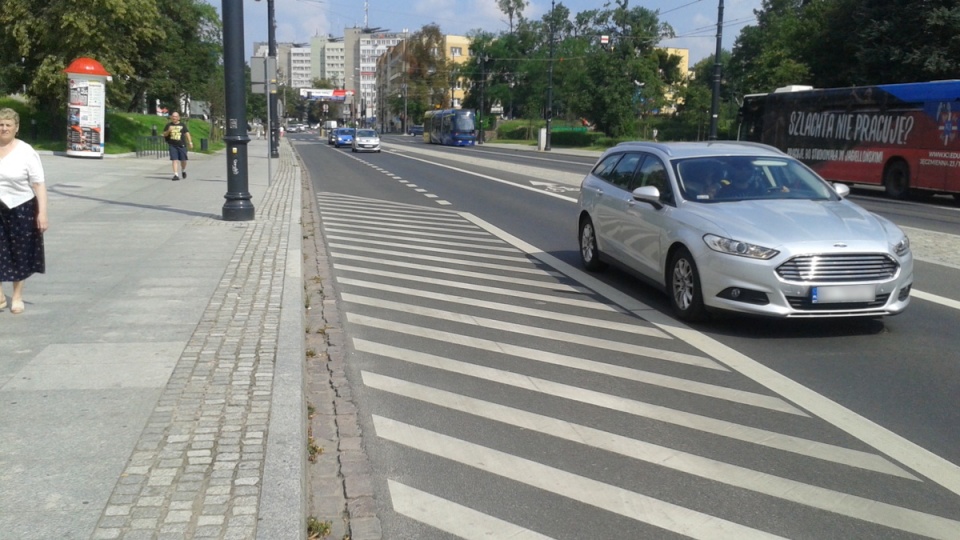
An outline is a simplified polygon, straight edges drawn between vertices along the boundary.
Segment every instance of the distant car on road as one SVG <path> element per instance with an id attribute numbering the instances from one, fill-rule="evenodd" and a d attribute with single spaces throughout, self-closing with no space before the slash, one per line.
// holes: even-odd
<path id="1" fill-rule="evenodd" d="M 674 314 L 682 320 L 704 320 L 710 311 L 722 310 L 773 317 L 878 317 L 903 312 L 910 302 L 914 265 L 908 237 L 893 222 L 872 213 L 845 198 L 851 190 L 844 184 L 830 184 L 796 159 L 772 147 L 753 143 L 721 142 L 699 143 L 658 143 L 624 142 L 606 151 L 581 183 L 578 218 L 579 244 L 583 265 L 592 272 L 612 261 L 665 290 Z"/>
<path id="2" fill-rule="evenodd" d="M 335 137 L 334 146 L 339 149 L 342 146 L 352 146 L 354 136 L 355 128 L 339 128 Z"/>
<path id="3" fill-rule="evenodd" d="M 423 135 L 424 127 L 421 125 L 411 125 L 408 129 L 408 134 L 411 135 L 417 136 L 418 135 Z"/>
<path id="4" fill-rule="evenodd" d="M 380 138 L 375 129 L 357 129 L 352 144 L 352 152 L 375 152 L 379 153 L 381 151 Z"/>

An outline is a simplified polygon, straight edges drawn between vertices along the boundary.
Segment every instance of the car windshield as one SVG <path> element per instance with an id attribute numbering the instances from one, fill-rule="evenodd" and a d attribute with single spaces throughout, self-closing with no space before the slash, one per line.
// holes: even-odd
<path id="1" fill-rule="evenodd" d="M 706 203 L 755 199 L 794 199 L 831 200 L 837 198 L 827 183 L 799 162 L 790 158 L 737 156 L 712 156 L 678 160 L 673 163 L 679 181 L 681 194 L 685 200 Z"/>
<path id="2" fill-rule="evenodd" d="M 375 130 L 367 129 L 357 130 L 357 137 L 376 137 L 377 135 L 376 131 Z"/>

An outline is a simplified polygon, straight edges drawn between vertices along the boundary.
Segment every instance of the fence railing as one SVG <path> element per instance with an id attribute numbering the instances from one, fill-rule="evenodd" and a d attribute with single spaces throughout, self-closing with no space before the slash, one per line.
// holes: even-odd
<path id="1" fill-rule="evenodd" d="M 168 147 L 162 136 L 137 136 L 136 153 L 137 157 L 148 157 L 153 156 L 157 158 L 168 156 Z"/>

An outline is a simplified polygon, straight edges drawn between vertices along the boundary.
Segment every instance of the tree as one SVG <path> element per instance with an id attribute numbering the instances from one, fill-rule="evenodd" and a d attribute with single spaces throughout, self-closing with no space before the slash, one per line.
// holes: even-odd
<path id="1" fill-rule="evenodd" d="M 408 68 L 407 78 L 408 114 L 414 123 L 420 123 L 424 112 L 429 109 L 441 106 L 446 98 L 450 76 L 451 65 L 442 54 L 444 37 L 438 25 L 431 24 L 425 26 L 410 36 L 408 44 L 405 49 L 405 64 Z"/>
<path id="2" fill-rule="evenodd" d="M 823 3 L 817 10 L 809 9 L 807 14 L 817 25 L 819 32 L 811 42 L 812 47 L 808 59 L 814 73 L 813 84 L 824 87 L 925 81 L 955 78 L 960 70 L 960 7 L 955 0 L 835 0 Z"/>
<path id="3" fill-rule="evenodd" d="M 510 33 L 512 34 L 514 30 L 514 17 L 522 18 L 522 12 L 529 3 L 525 0 L 497 0 L 498 7 L 507 16 L 509 21 Z"/>
<path id="4" fill-rule="evenodd" d="M 208 79 L 216 74 L 221 55 L 220 23 L 214 8 L 201 0 L 51 0 L 3 0 L 0 19 L 0 65 L 5 66 L 0 90 L 11 91 L 25 86 L 27 95 L 52 116 L 64 106 L 66 79 L 63 69 L 77 57 L 91 57 L 100 62 L 114 78 L 107 86 L 107 106 L 124 110 L 139 110 L 148 95 L 157 96 L 174 105 L 182 95 L 203 93 L 203 88 L 210 88 Z"/>
<path id="5" fill-rule="evenodd" d="M 807 0 L 764 0 L 761 9 L 754 12 L 757 17 L 758 25 L 744 27 L 735 42 L 729 66 L 730 77 L 738 83 L 741 94 L 771 91 L 778 87 L 790 84 L 807 84 L 811 75 L 811 69 L 803 59 L 802 48 L 810 40 L 810 31 L 804 23 L 804 10 Z"/>
<path id="6" fill-rule="evenodd" d="M 642 7 L 628 8 L 628 0 L 616 0 L 617 7 L 613 9 L 586 12 L 577 18 L 576 31 L 584 35 L 610 35 L 609 48 L 594 47 L 585 57 L 587 83 L 594 88 L 580 88 L 582 115 L 594 121 L 596 128 L 613 137 L 636 134 L 638 117 L 662 104 L 665 82 L 660 73 L 661 60 L 655 49 L 661 38 L 673 36 L 673 28 L 660 22 L 656 13 Z"/>

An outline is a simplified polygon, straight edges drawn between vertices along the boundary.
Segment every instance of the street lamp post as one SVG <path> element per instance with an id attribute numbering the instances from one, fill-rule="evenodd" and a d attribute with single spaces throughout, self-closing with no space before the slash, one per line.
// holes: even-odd
<path id="1" fill-rule="evenodd" d="M 554 44 L 555 38 L 554 34 L 555 26 L 554 16 L 555 12 L 555 5 L 554 0 L 551 0 L 550 25 L 550 33 L 548 79 L 547 96 L 547 109 L 545 113 L 546 128 L 544 150 L 551 151 L 551 131 L 553 99 L 553 88 L 552 84 L 553 76 L 553 72 Z"/>
<path id="2" fill-rule="evenodd" d="M 279 133 L 278 98 L 276 93 L 270 93 L 268 97 L 269 101 L 270 115 L 270 156 L 273 158 L 279 158 Z M 273 65 L 276 66 L 277 56 L 277 46 L 275 32 L 276 28 L 274 0 L 267 0 L 268 16 L 268 56 L 273 59 Z M 274 78 L 275 74 L 268 74 Z"/>
<path id="3" fill-rule="evenodd" d="M 489 55 L 485 54 L 477 58 L 479 59 L 481 66 L 480 98 L 480 107 L 478 111 L 478 125 L 479 129 L 478 144 L 484 144 L 484 135 L 483 116 L 485 100 L 484 94 L 486 77 L 486 63 L 489 59 Z"/>
<path id="4" fill-rule="evenodd" d="M 403 96 L 404 100 L 404 111 L 402 124 L 403 134 L 406 135 L 407 133 L 408 98 L 408 88 L 405 82 L 402 85 Z"/>
<path id="5" fill-rule="evenodd" d="M 246 221 L 254 219 L 255 213 L 248 187 L 247 146 L 249 139 L 247 131 L 244 73 L 243 42 L 243 0 L 222 0 L 223 44 L 225 95 L 226 133 L 225 140 L 227 144 L 227 191 L 222 211 L 223 221 Z"/>
<path id="6" fill-rule="evenodd" d="M 716 140 L 717 136 L 719 105 L 719 98 L 721 78 L 721 61 L 722 39 L 723 9 L 723 0 L 719 0 L 718 9 L 718 16 L 716 46 L 715 60 L 710 123 L 710 130 L 708 140 Z"/>

